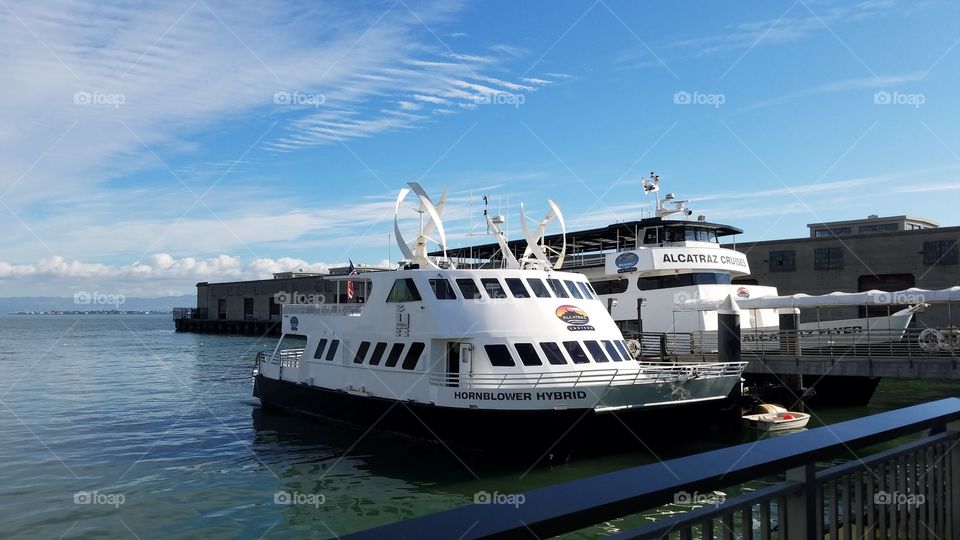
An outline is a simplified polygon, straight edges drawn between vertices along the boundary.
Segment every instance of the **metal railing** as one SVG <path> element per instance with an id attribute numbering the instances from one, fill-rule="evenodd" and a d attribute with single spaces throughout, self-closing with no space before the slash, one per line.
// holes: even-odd
<path id="1" fill-rule="evenodd" d="M 748 362 L 702 363 L 638 362 L 638 369 L 600 369 L 527 373 L 479 374 L 448 374 L 440 373 L 432 374 L 429 379 L 431 384 L 441 386 L 455 386 L 463 388 L 504 389 L 557 387 L 611 386 L 646 384 L 681 383 L 690 380 L 737 376 L 741 374 Z"/>
<path id="2" fill-rule="evenodd" d="M 549 486 L 524 493 L 522 505 L 474 504 L 350 535 L 346 538 L 544 538 L 577 531 L 687 500 L 691 493 L 710 493 L 760 479 L 777 478 L 773 485 L 613 535 L 614 539 L 695 538 L 758 538 L 762 539 L 853 538 L 960 538 L 960 398 L 949 398 L 791 434 Z M 879 453 L 863 451 L 880 444 L 895 444 L 905 436 L 920 437 Z"/>
<path id="3" fill-rule="evenodd" d="M 922 360 L 926 358 L 960 358 L 960 330 L 953 328 L 914 328 L 885 330 L 869 329 L 802 329 L 798 331 L 780 330 L 763 330 L 746 328 L 741 330 L 741 349 L 744 359 L 801 358 L 805 356 L 825 358 L 902 358 Z M 646 333 L 641 336 L 631 336 L 641 344 L 641 357 L 665 356 L 705 361 L 715 358 L 718 348 L 718 334 L 714 330 L 704 332 Z"/>
<path id="4" fill-rule="evenodd" d="M 271 351 L 270 353 L 262 351 L 258 352 L 255 361 L 255 370 L 258 370 L 260 366 L 266 364 L 289 368 L 298 368 L 301 359 L 304 353 L 304 349 L 300 348 L 296 349 L 286 349 L 278 351 L 275 356 Z"/>
<path id="5" fill-rule="evenodd" d="M 284 304 L 283 308 L 284 314 L 315 314 L 328 315 L 351 316 L 360 316 L 362 313 L 362 304 Z"/>

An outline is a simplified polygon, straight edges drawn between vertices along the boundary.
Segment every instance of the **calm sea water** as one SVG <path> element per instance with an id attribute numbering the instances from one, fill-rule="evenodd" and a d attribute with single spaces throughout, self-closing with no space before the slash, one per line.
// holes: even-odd
<path id="1" fill-rule="evenodd" d="M 0 316 L 0 364 L 5 375 L 0 383 L 0 511 L 3 536 L 31 538 L 65 537 L 200 538 L 312 536 L 330 537 L 472 502 L 476 491 L 510 493 L 654 461 L 652 454 L 640 452 L 581 459 L 554 466 L 472 457 L 463 460 L 447 450 L 389 439 L 355 430 L 261 411 L 252 394 L 250 371 L 256 352 L 273 348 L 274 340 L 174 333 L 169 315 L 145 316 Z M 829 423 L 957 393 L 955 383 L 885 380 L 869 408 L 815 411 Z M 694 443 L 665 448 L 660 457 L 683 455 L 751 439 L 749 433 L 718 434 Z M 652 516 L 638 516 L 592 529 L 580 536 L 616 531 Z M 288 495 L 300 504 L 278 504 Z"/>

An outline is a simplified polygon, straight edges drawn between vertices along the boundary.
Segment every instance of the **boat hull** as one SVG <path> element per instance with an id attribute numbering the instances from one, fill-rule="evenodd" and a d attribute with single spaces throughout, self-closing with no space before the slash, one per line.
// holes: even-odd
<path id="1" fill-rule="evenodd" d="M 678 422 L 703 426 L 715 424 L 735 410 L 734 416 L 739 420 L 739 401 L 731 397 L 654 409 L 628 409 L 599 412 L 593 409 L 539 410 L 517 410 L 447 407 L 361 395 L 274 379 L 258 374 L 255 378 L 254 396 L 259 397 L 263 406 L 327 421 L 349 424 L 374 431 L 443 445 L 480 451 L 508 451 L 516 455 L 565 456 L 581 449 L 590 454 L 600 445 L 605 450 L 633 447 L 649 448 L 661 443 L 663 429 L 673 431 Z"/>

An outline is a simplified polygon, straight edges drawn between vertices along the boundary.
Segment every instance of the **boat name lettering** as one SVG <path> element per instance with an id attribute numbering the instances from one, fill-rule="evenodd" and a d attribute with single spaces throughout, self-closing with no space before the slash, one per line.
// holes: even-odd
<path id="1" fill-rule="evenodd" d="M 588 325 L 570 325 L 566 327 L 570 331 L 594 331 L 595 327 Z"/>
<path id="2" fill-rule="evenodd" d="M 707 264 L 717 264 L 737 266 L 746 268 L 748 266 L 745 258 L 726 255 L 721 255 L 701 253 L 663 253 L 662 262 L 667 263 L 683 263 L 688 264 L 692 263 Z"/>
<path id="3" fill-rule="evenodd" d="M 455 399 L 490 401 L 525 401 L 534 399 L 539 400 L 575 400 L 584 399 L 588 396 L 585 391 L 548 391 L 532 393 L 533 392 L 496 392 L 474 391 L 457 391 L 453 393 Z"/>

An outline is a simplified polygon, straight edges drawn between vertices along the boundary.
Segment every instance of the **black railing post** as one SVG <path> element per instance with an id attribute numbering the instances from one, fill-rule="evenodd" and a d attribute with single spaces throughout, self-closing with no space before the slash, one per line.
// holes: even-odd
<path id="1" fill-rule="evenodd" d="M 821 510 L 817 505 L 816 464 L 810 463 L 786 471 L 786 480 L 800 485 L 803 489 L 787 498 L 787 519 L 786 530 L 782 529 L 786 534 L 785 538 L 813 538 L 816 530 L 816 520 Z"/>
<path id="2" fill-rule="evenodd" d="M 740 310 L 733 298 L 729 295 L 720 305 L 717 310 L 718 314 L 718 361 L 723 362 L 737 362 L 741 360 L 741 343 Z"/>
<path id="3" fill-rule="evenodd" d="M 781 354 L 798 356 L 800 355 L 799 338 L 799 309 L 795 308 L 778 309 L 779 317 L 779 342 Z"/>

